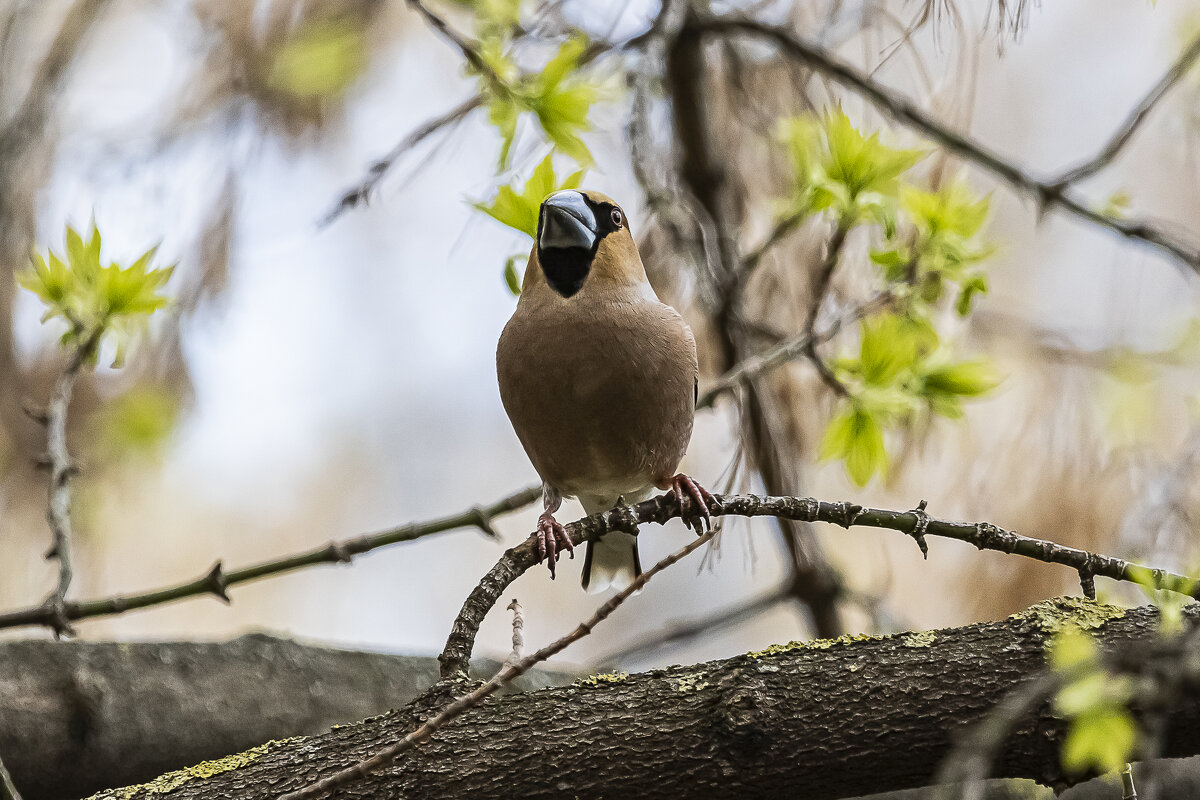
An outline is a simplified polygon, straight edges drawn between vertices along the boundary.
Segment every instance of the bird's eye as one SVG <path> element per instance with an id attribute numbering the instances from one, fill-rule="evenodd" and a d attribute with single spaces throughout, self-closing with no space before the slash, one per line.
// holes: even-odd
<path id="1" fill-rule="evenodd" d="M 613 226 L 620 228 L 623 222 L 623 215 L 620 209 L 614 207 L 611 212 L 611 219 Z"/>

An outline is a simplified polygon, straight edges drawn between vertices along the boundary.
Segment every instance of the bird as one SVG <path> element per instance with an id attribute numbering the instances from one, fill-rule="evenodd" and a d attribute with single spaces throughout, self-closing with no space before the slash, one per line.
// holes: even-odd
<path id="1" fill-rule="evenodd" d="M 515 309 L 497 344 L 497 375 L 502 404 L 526 453 L 543 482 L 543 510 L 535 533 L 538 558 L 546 561 L 553 579 L 559 553 L 565 549 L 574 558 L 574 544 L 554 516 L 564 497 L 577 497 L 588 515 L 648 498 L 656 489 L 673 491 L 685 522 L 699 534 L 720 503 L 690 476 L 676 471 L 690 441 L 698 392 L 698 361 L 694 334 L 677 311 L 659 300 L 649 281 L 624 211 L 609 197 L 597 191 L 572 189 L 553 192 L 540 205 L 536 234 Z M 626 588 L 642 573 L 636 535 L 614 530 L 588 545 L 581 576 L 582 587 L 590 593 Z"/>

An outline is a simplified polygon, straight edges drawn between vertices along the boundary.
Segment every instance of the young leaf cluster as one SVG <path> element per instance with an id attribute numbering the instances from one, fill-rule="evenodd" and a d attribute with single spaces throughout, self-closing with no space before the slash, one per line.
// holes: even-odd
<path id="1" fill-rule="evenodd" d="M 51 249 L 44 254 L 34 251 L 29 268 L 17 275 L 18 284 L 36 295 L 46 307 L 42 322 L 58 318 L 68 323 L 62 338 L 65 347 L 90 346 L 87 359 L 94 360 L 102 337 L 116 339 L 117 352 L 114 367 L 121 364 L 131 338 L 153 313 L 168 304 L 168 298 L 160 292 L 173 272 L 174 267 L 151 267 L 157 247 L 145 252 L 128 266 L 101 262 L 101 235 L 94 223 L 86 240 L 71 226 L 67 226 L 65 238 L 65 260 Z"/>
<path id="2" fill-rule="evenodd" d="M 848 475 L 859 485 L 866 485 L 875 474 L 886 475 L 889 461 L 884 441 L 885 429 L 909 424 L 921 414 L 929 413 L 952 418 L 962 417 L 964 399 L 981 396 L 998 384 L 999 378 L 992 366 L 983 360 L 954 361 L 929 319 L 917 315 L 888 312 L 866 319 L 861 323 L 858 353 L 835 360 L 834 371 L 849 395 L 826 430 L 821 449 L 821 458 L 844 460 Z"/>
<path id="3" fill-rule="evenodd" d="M 991 251 L 978 241 L 988 214 L 988 199 L 974 194 L 964 179 L 955 179 L 934 190 L 923 188 L 911 175 L 926 153 L 919 149 L 896 149 L 882 142 L 879 133 L 863 134 L 839 107 L 820 115 L 791 118 L 780 124 L 780 135 L 794 171 L 794 188 L 786 203 L 788 216 L 828 215 L 844 235 L 861 226 L 880 244 L 869 253 L 889 294 L 897 299 L 891 310 L 860 322 L 858 352 L 835 360 L 832 373 L 846 391 L 842 405 L 827 429 L 821 451 L 823 457 L 843 460 L 850 478 L 862 486 L 889 467 L 884 435 L 888 429 L 907 425 L 923 414 L 961 418 L 964 400 L 984 394 L 999 383 L 995 370 L 983 360 L 956 360 L 931 321 L 949 283 L 958 286 L 956 306 L 961 315 L 969 314 L 973 298 L 988 288 L 980 264 Z"/>
<path id="4" fill-rule="evenodd" d="M 536 236 L 540 206 L 547 196 L 559 190 L 578 188 L 584 175 L 584 170 L 578 170 L 560 180 L 555 173 L 552 154 L 548 154 L 536 168 L 523 187 L 517 189 L 515 183 L 499 187 L 496 195 L 490 203 L 475 203 L 476 208 L 499 222 L 532 238 Z M 517 273 L 517 264 L 524 258 L 524 254 L 514 254 L 507 259 L 504 272 L 506 284 L 515 296 L 520 293 L 520 280 Z"/>
<path id="5" fill-rule="evenodd" d="M 499 170 L 507 169 L 520 118 L 525 114 L 534 117 L 552 148 L 550 154 L 540 163 L 522 190 L 512 185 L 502 186 L 488 203 L 475 203 L 476 208 L 515 230 L 534 237 L 541 202 L 553 191 L 577 187 L 594 160 L 581 135 L 591 128 L 588 118 L 591 108 L 605 93 L 599 84 L 580 74 L 589 41 L 580 33 L 566 39 L 539 71 L 522 72 L 515 61 L 513 41 L 521 29 L 521 0 L 463 0 L 473 10 L 480 57 L 488 69 L 476 70 L 488 118 L 501 135 Z M 514 294 L 519 294 L 519 266 L 525 255 L 515 254 L 506 259 L 504 270 L 505 282 Z M 570 158 L 581 168 L 560 182 L 555 176 L 551 159 L 557 154 Z"/>
<path id="6" fill-rule="evenodd" d="M 1064 769 L 1076 775 L 1092 771 L 1102 773 L 1119 769 L 1132 758 L 1138 737 L 1138 729 L 1127 707 L 1134 690 L 1129 677 L 1112 675 L 1101 662 L 1098 646 L 1091 636 L 1074 628 L 1069 628 L 1054 636 L 1047 653 L 1050 666 L 1064 681 L 1054 699 L 1054 709 L 1069 725 L 1061 756 Z"/>
<path id="7" fill-rule="evenodd" d="M 589 42 L 578 33 L 564 41 L 540 71 L 522 73 L 515 62 L 512 45 L 514 36 L 520 28 L 520 0 L 478 0 L 473 6 L 480 55 L 490 71 L 480 74 L 480 92 L 485 102 L 489 120 L 499 131 L 502 141 L 499 163 L 501 169 L 506 169 L 520 116 L 531 113 L 555 149 L 587 168 L 593 163 L 592 155 L 579 135 L 589 129 L 588 117 L 591 107 L 601 96 L 601 88 L 578 73 Z"/>

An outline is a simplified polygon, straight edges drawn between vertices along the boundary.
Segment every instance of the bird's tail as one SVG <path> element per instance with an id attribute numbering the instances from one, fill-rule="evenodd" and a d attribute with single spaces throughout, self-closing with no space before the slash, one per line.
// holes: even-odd
<path id="1" fill-rule="evenodd" d="M 612 531 L 597 541 L 588 543 L 582 571 L 582 586 L 588 593 L 599 593 L 611 588 L 619 591 L 628 587 L 642 572 L 639 556 L 637 536 L 618 531 Z"/>

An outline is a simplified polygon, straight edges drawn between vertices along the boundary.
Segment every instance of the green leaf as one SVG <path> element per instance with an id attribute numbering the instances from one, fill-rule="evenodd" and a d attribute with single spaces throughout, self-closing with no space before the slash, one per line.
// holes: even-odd
<path id="1" fill-rule="evenodd" d="M 521 189 L 517 190 L 514 185 L 500 187 L 490 203 L 476 202 L 474 206 L 498 221 L 533 238 L 536 233 L 541 204 L 547 196 L 563 189 L 577 188 L 581 182 L 584 174 L 582 170 L 573 173 L 560 183 L 553 167 L 552 154 L 548 154 L 539 164 Z"/>
<path id="2" fill-rule="evenodd" d="M 847 473 L 858 486 L 865 486 L 874 474 L 886 472 L 887 459 L 882 430 L 877 419 L 863 408 L 852 405 L 834 418 L 827 428 L 820 450 L 822 459 L 844 458 Z"/>
<path id="3" fill-rule="evenodd" d="M 506 284 L 510 291 L 514 296 L 520 296 L 522 287 L 522 277 L 518 272 L 517 263 L 526 261 L 526 256 L 517 254 L 510 256 L 506 261 L 504 271 L 504 277 Z"/>
<path id="4" fill-rule="evenodd" d="M 328 98 L 339 95 L 352 85 L 365 70 L 367 63 L 366 32 L 363 23 L 347 17 L 310 23 L 284 41 L 276 49 L 267 72 L 267 84 L 274 90 L 302 99 Z"/>
<path id="5" fill-rule="evenodd" d="M 1108 708 L 1085 714 L 1075 719 L 1071 725 L 1063 744 L 1062 757 L 1063 766 L 1069 773 L 1080 774 L 1093 770 L 1100 773 L 1118 770 L 1132 758 L 1137 741 L 1138 730 L 1127 710 L 1115 708 Z"/>
<path id="6" fill-rule="evenodd" d="M 977 397 L 993 389 L 1000 384 L 1001 379 L 991 362 L 982 360 L 960 362 L 936 368 L 925 374 L 924 380 L 926 389 L 933 392 L 960 396 Z"/>
<path id="7" fill-rule="evenodd" d="M 982 273 L 976 273 L 969 276 L 962 282 L 955 308 L 959 316 L 964 317 L 968 316 L 972 308 L 974 298 L 978 295 L 985 294 L 988 290 L 987 278 Z"/>

